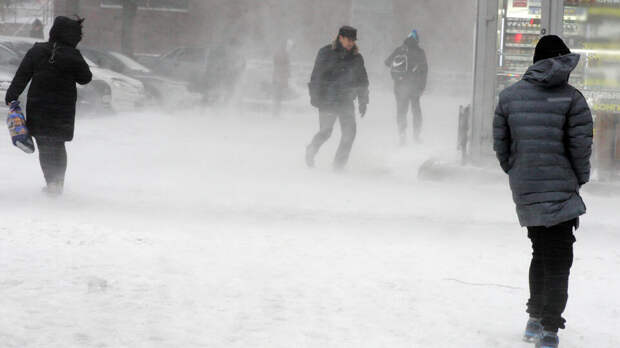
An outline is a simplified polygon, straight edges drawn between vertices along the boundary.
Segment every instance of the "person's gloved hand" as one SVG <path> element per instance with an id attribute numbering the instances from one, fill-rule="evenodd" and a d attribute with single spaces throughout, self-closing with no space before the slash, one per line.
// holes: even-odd
<path id="1" fill-rule="evenodd" d="M 363 118 L 365 115 L 367 111 L 367 104 L 360 104 L 359 107 L 360 116 Z"/>
<path id="2" fill-rule="evenodd" d="M 18 100 L 12 100 L 8 105 L 10 110 L 21 109 L 20 106 L 20 101 Z"/>

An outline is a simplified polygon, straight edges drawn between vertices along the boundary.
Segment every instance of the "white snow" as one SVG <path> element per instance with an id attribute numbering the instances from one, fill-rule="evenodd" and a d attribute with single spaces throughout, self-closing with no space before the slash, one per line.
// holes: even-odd
<path id="1" fill-rule="evenodd" d="M 302 151 L 317 128 L 317 117 L 313 109 L 301 114 L 288 113 L 277 121 L 267 113 L 231 110 L 179 110 L 167 113 L 146 112 L 78 120 L 75 142 L 68 144 L 69 160 L 66 194 L 56 200 L 40 193 L 43 181 L 35 155 L 26 155 L 10 145 L 6 131 L 0 134 L 0 347 L 116 347 L 534 347 L 519 340 L 526 321 L 527 280 L 530 246 L 525 231 L 518 226 L 506 179 L 488 183 L 417 181 L 417 169 L 429 157 L 457 159 L 455 139 L 458 105 L 467 101 L 433 96 L 423 98 L 425 117 L 424 146 L 396 147 L 392 97 L 386 95 L 382 102 L 373 102 L 366 118 L 358 122 L 358 135 L 348 171 L 334 174 L 329 168 L 339 137 L 338 130 L 319 154 L 315 170 L 305 168 Z M 620 307 L 619 198 L 583 195 L 589 209 L 578 232 L 567 312 L 567 329 L 560 333 L 562 348 L 619 347 Z"/>

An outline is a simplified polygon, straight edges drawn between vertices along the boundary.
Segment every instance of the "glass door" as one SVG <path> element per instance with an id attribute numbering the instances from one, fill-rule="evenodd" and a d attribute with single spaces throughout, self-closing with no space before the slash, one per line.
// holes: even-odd
<path id="1" fill-rule="evenodd" d="M 521 78 L 533 61 L 534 49 L 540 37 L 542 28 L 541 22 L 542 12 L 542 5 L 541 0 L 500 0 L 498 28 L 498 57 L 497 80 L 497 88 L 498 92 L 520 80 Z"/>
<path id="2" fill-rule="evenodd" d="M 580 54 L 582 58 L 579 66 L 571 77 L 571 84 L 580 89 L 587 99 L 595 117 L 595 154 L 597 173 L 600 180 L 609 180 L 617 177 L 620 170 L 620 2 L 605 0 L 564 0 L 564 11 L 563 36 L 572 50 Z"/>

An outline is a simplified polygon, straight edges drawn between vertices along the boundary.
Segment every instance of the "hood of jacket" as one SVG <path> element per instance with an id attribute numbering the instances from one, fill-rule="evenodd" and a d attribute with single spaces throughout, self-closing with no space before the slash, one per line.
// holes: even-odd
<path id="1" fill-rule="evenodd" d="M 82 20 L 75 20 L 64 16 L 60 16 L 55 19 L 52 27 L 49 34 L 49 43 L 59 43 L 67 45 L 75 48 L 82 38 Z"/>
<path id="2" fill-rule="evenodd" d="M 404 41 L 404 45 L 412 49 L 419 47 L 419 43 L 417 39 L 413 37 L 409 37 Z"/>
<path id="3" fill-rule="evenodd" d="M 541 60 L 529 67 L 523 78 L 526 81 L 542 87 L 549 88 L 562 85 L 568 82 L 571 72 L 575 69 L 579 62 L 580 58 L 579 54 L 569 54 L 565 55 Z"/>

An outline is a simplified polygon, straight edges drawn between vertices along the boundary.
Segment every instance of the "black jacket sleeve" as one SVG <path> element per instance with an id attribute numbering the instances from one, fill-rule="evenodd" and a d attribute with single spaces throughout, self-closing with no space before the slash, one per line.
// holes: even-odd
<path id="1" fill-rule="evenodd" d="M 88 65 L 83 57 L 80 52 L 76 50 L 77 52 L 76 63 L 74 71 L 74 75 L 75 81 L 79 84 L 84 85 L 89 83 L 92 79 L 92 73 Z"/>
<path id="2" fill-rule="evenodd" d="M 426 88 L 428 75 L 428 64 L 426 55 L 423 49 L 422 51 L 421 49 L 420 60 L 418 67 L 420 76 L 420 87 L 423 92 Z"/>
<path id="3" fill-rule="evenodd" d="M 504 172 L 508 173 L 510 166 L 509 160 L 511 155 L 511 134 L 507 118 L 508 117 L 505 113 L 502 107 L 500 97 L 500 103 L 497 105 L 493 122 L 493 135 L 494 143 L 493 147 L 500 164 L 500 165 Z"/>
<path id="4" fill-rule="evenodd" d="M 588 182 L 590 177 L 590 157 L 592 152 L 593 134 L 593 121 L 590 109 L 584 97 L 579 91 L 575 91 L 572 104 L 567 116 L 565 145 L 570 162 L 577 177 L 579 184 L 582 185 Z"/>
<path id="5" fill-rule="evenodd" d="M 320 90 L 323 83 L 322 78 L 323 72 L 324 74 L 326 56 L 327 56 L 325 49 L 321 49 L 318 53 L 316 58 L 309 85 L 309 92 L 312 106 L 319 107 L 322 102 L 320 99 Z"/>
<path id="6" fill-rule="evenodd" d="M 361 55 L 359 56 L 360 62 L 359 69 L 356 83 L 357 89 L 358 102 L 360 105 L 363 104 L 365 105 L 369 103 L 369 83 L 367 71 L 366 71 L 363 57 Z"/>
<path id="7" fill-rule="evenodd" d="M 83 85 L 89 83 L 92 79 L 92 74 L 88 65 L 82 55 L 80 51 L 73 47 L 63 45 L 59 45 L 58 47 L 52 50 L 53 65 L 63 73 L 71 76 L 76 83 Z"/>
<path id="8" fill-rule="evenodd" d="M 34 73 L 34 62 L 35 58 L 34 57 L 35 53 L 34 53 L 33 49 L 30 49 L 25 56 L 22 61 L 6 93 L 5 102 L 7 105 L 14 100 L 18 100 L 20 96 L 30 81 Z"/>

